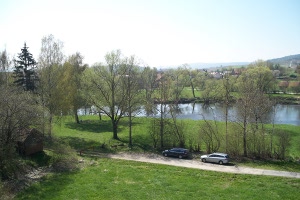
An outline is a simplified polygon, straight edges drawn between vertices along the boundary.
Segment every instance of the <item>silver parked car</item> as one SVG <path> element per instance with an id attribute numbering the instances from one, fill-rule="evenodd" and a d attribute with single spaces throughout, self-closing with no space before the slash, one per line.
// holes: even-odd
<path id="1" fill-rule="evenodd" d="M 222 164 L 229 163 L 229 158 L 228 154 L 222 153 L 211 153 L 213 154 L 206 155 L 202 155 L 201 157 L 201 161 L 204 162 L 209 162 L 218 163 L 222 165 Z"/>

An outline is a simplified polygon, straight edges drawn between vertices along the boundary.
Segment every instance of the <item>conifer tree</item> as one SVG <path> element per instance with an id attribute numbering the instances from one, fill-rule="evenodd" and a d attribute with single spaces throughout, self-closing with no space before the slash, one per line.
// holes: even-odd
<path id="1" fill-rule="evenodd" d="M 21 50 L 22 52 L 18 54 L 18 61 L 17 59 L 15 63 L 14 78 L 17 79 L 13 82 L 17 85 L 22 87 L 26 91 L 35 91 L 36 89 L 36 83 L 38 79 L 35 71 L 36 67 L 37 64 L 32 55 L 28 50 L 28 48 L 24 42 L 24 46 Z"/>

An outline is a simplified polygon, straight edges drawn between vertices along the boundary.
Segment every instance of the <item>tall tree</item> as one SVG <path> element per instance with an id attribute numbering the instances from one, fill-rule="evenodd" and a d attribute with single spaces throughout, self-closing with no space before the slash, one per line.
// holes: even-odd
<path id="1" fill-rule="evenodd" d="M 251 64 L 247 70 L 242 73 L 239 77 L 237 86 L 240 96 L 237 104 L 238 106 L 238 112 L 240 124 L 242 128 L 243 142 L 243 150 L 244 156 L 247 156 L 250 145 L 255 146 L 255 141 L 256 137 L 255 133 L 258 132 L 258 123 L 262 124 L 266 122 L 263 121 L 263 116 L 270 111 L 273 105 L 269 98 L 265 94 L 272 86 L 274 78 L 269 68 L 264 65 L 265 63 L 261 61 L 258 61 L 253 64 Z M 252 135 L 252 140 L 254 143 L 250 144 L 248 143 L 249 139 L 249 133 L 253 134 Z M 255 122 L 255 129 L 250 129 L 251 122 Z M 264 130 L 259 131 L 263 132 Z"/>
<path id="2" fill-rule="evenodd" d="M 236 78 L 231 76 L 228 75 L 230 74 L 225 74 L 222 80 L 221 81 L 221 86 L 218 88 L 220 89 L 219 93 L 221 94 L 221 98 L 225 106 L 224 108 L 225 120 L 225 140 L 226 148 L 225 146 L 226 152 L 228 152 L 229 140 L 228 126 L 229 112 L 229 107 L 233 99 L 232 94 L 235 81 L 236 83 Z"/>
<path id="3" fill-rule="evenodd" d="M 163 148 L 165 144 L 165 136 L 168 132 L 167 127 L 168 122 L 167 115 L 169 111 L 168 108 L 168 100 L 170 100 L 172 95 L 172 79 L 170 75 L 169 77 L 169 74 L 162 73 L 159 79 L 157 80 L 159 81 L 158 88 L 159 97 L 160 109 L 158 110 L 160 114 L 160 147 Z"/>
<path id="4" fill-rule="evenodd" d="M 9 74 L 9 69 L 11 65 L 11 61 L 8 54 L 6 50 L 5 50 L 1 52 L 0 53 L 0 85 L 4 85 L 8 86 L 9 80 L 10 75 L 9 77 L 10 72 Z"/>
<path id="5" fill-rule="evenodd" d="M 128 106 L 127 92 L 124 88 L 124 80 L 128 72 L 124 66 L 124 58 L 122 58 L 120 50 L 110 52 L 105 55 L 106 65 L 98 64 L 92 67 L 92 69 L 85 72 L 85 77 L 84 77 L 86 85 L 85 85 L 90 103 L 98 108 L 102 112 L 106 114 L 110 119 L 112 123 L 113 131 L 113 138 L 118 140 L 118 124 L 120 120 L 127 110 Z"/>
<path id="6" fill-rule="evenodd" d="M 37 96 L 33 96 L 31 93 L 25 92 L 18 88 L 12 87 L 8 87 L 4 86 L 0 86 L 0 149 L 0 179 L 2 175 L 2 177 L 9 178 L 13 175 L 13 171 L 19 169 L 16 167 L 18 164 L 18 158 L 16 154 L 16 148 L 17 140 L 19 135 L 19 131 L 25 128 L 31 127 L 33 126 L 39 128 L 40 122 L 40 116 L 43 115 L 42 110 L 37 102 L 38 102 Z"/>
<path id="7" fill-rule="evenodd" d="M 27 48 L 26 43 L 24 43 L 24 47 L 21 50 L 22 52 L 18 54 L 18 60 L 15 61 L 15 65 L 14 76 L 16 80 L 13 82 L 17 85 L 22 87 L 26 91 L 35 91 L 36 89 L 36 85 L 38 78 L 37 79 L 36 66 L 37 64 L 31 53 L 28 50 L 28 46 Z"/>
<path id="8" fill-rule="evenodd" d="M 124 88 L 127 92 L 127 108 L 129 127 L 129 147 L 132 147 L 133 143 L 132 142 L 132 122 L 134 115 L 133 113 L 138 110 L 142 102 L 141 101 L 141 84 L 141 80 L 140 76 L 141 74 L 139 70 L 137 59 L 135 56 L 129 56 L 131 57 L 125 59 L 125 63 L 124 67 L 126 68 L 127 73 L 126 73 L 123 85 L 124 85 Z"/>
<path id="9" fill-rule="evenodd" d="M 55 39 L 53 35 L 49 35 L 42 38 L 42 42 L 41 51 L 39 57 L 39 74 L 40 82 L 39 93 L 41 97 L 45 112 L 48 111 L 49 127 L 47 131 L 51 135 L 52 131 L 51 126 L 53 119 L 54 114 L 61 114 L 63 103 L 62 104 L 63 99 L 61 97 L 65 94 L 59 89 L 60 85 L 59 84 L 62 71 L 62 64 L 64 57 L 62 50 L 64 44 L 59 40 Z"/>
<path id="10" fill-rule="evenodd" d="M 87 64 L 83 64 L 83 61 L 84 57 L 78 52 L 76 52 L 76 53 L 70 56 L 64 64 L 63 67 L 63 73 L 61 79 L 61 86 L 60 88 L 64 90 L 65 96 L 64 94 L 65 100 L 64 107 L 66 108 L 66 112 L 67 112 L 71 109 L 73 113 L 75 118 L 76 123 L 80 123 L 79 117 L 77 111 L 78 113 L 78 109 L 86 105 L 86 103 L 82 90 L 82 78 L 84 71 L 87 67 Z"/>
<path id="11" fill-rule="evenodd" d="M 181 67 L 176 68 L 178 69 L 173 70 L 169 70 L 165 73 L 171 78 L 172 84 L 172 89 L 171 93 L 172 95 L 172 99 L 169 100 L 175 100 L 175 103 L 179 102 L 183 89 L 188 85 L 189 81 L 189 75 L 185 69 Z"/>
<path id="12" fill-rule="evenodd" d="M 157 87 L 157 83 L 158 73 L 156 68 L 151 68 L 148 66 L 144 68 L 142 74 L 142 80 L 143 88 L 145 91 L 145 98 L 142 99 L 145 99 L 145 109 L 147 113 L 147 115 L 150 114 L 152 114 L 154 109 L 153 108 L 154 106 L 153 97 L 155 90 Z"/>

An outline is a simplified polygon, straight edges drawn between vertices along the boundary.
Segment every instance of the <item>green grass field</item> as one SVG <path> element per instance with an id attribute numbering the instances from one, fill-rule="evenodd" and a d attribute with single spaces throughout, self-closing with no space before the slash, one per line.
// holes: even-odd
<path id="1" fill-rule="evenodd" d="M 19 194 L 16 199 L 116 199 L 212 199 L 295 199 L 299 198 L 300 179 L 264 176 L 246 175 L 223 173 L 154 164 L 105 158 L 95 158 L 83 157 L 85 160 L 84 167 L 77 171 L 52 174 L 44 177 L 42 181 L 31 186 Z M 82 123 L 78 124 L 74 123 L 72 117 L 61 119 L 54 126 L 54 135 L 62 140 L 73 148 L 77 150 L 92 148 L 96 151 L 106 152 L 123 151 L 132 151 L 126 145 L 128 138 L 127 118 L 124 118 L 119 125 L 119 136 L 122 141 L 112 140 L 112 129 L 110 121 L 104 117 L 101 122 L 97 116 L 81 116 Z M 137 118 L 134 120 L 133 133 L 133 151 L 151 151 L 151 140 L 147 131 L 147 126 L 150 120 L 146 118 Z M 257 161 L 238 163 L 239 166 L 243 165 L 261 168 L 300 172 L 300 165 L 294 162 L 274 162 Z M 295 156 L 299 156 L 299 146 L 300 142 L 299 127 L 286 125 L 278 125 L 278 129 L 284 130 L 290 133 L 293 141 L 290 148 L 290 153 Z M 197 121 L 188 120 L 186 121 L 188 129 L 187 134 L 190 138 L 198 125 Z M 123 143 L 126 144 L 115 149 L 110 147 L 111 145 Z M 107 148 L 101 148 L 101 144 L 105 144 Z"/>
<path id="2" fill-rule="evenodd" d="M 243 175 L 213 172 L 200 170 L 168 166 L 130 161 L 118 160 L 103 158 L 99 158 L 91 161 L 87 158 L 86 162 L 92 162 L 93 164 L 77 172 L 51 175 L 46 178 L 42 182 L 35 184 L 23 192 L 18 195 L 16 199 L 41 199 L 45 200 L 50 199 L 60 199 L 64 200 L 69 199 L 142 199 L 220 199 L 295 199 L 299 198 L 300 179 L 283 178 L 277 177 Z"/>

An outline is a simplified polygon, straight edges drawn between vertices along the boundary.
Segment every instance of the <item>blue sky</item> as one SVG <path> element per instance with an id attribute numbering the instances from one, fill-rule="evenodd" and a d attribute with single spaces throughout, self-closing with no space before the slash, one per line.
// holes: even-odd
<path id="1" fill-rule="evenodd" d="M 82 1 L 70 0 L 0 0 L 0 50 L 6 49 L 11 56 L 17 55 L 26 41 L 31 52 L 37 60 L 40 50 L 42 37 L 51 34 L 64 43 L 64 54 L 69 55 L 79 50 L 85 57 L 85 62 L 91 65 L 97 62 L 103 62 L 105 53 L 119 48 L 125 56 L 134 55 L 140 58 L 143 64 L 155 67 L 201 62 L 207 63 L 214 62 L 250 62 L 260 59 L 264 60 L 296 54 L 300 54 L 300 0 L 294 0 L 149 0 L 86 0 Z"/>

